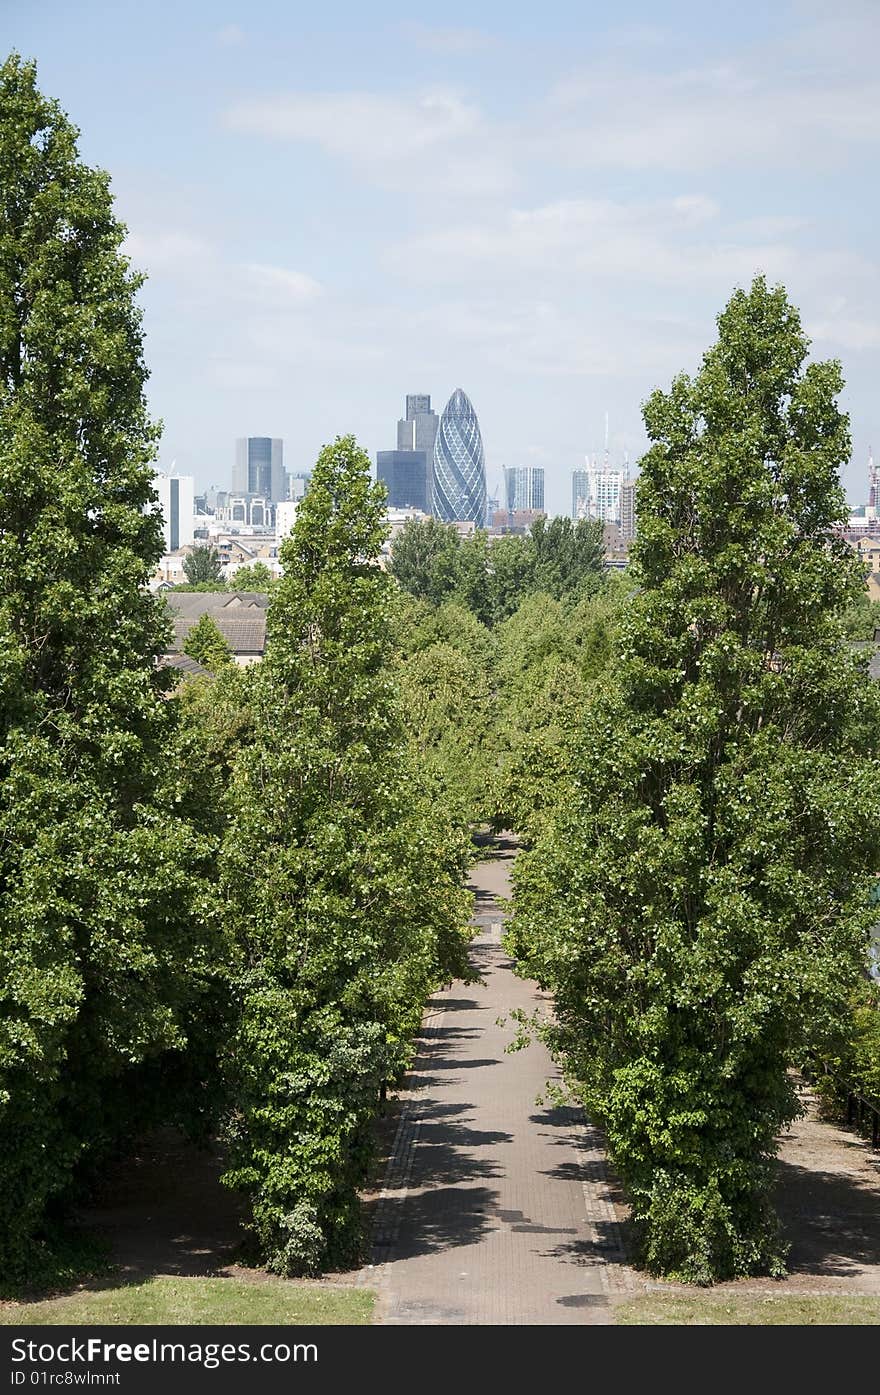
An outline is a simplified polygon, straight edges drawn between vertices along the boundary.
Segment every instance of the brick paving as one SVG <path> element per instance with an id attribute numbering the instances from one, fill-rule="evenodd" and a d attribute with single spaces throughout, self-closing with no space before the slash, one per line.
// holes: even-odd
<path id="1" fill-rule="evenodd" d="M 625 1266 L 614 1193 L 606 1174 L 600 1140 L 576 1109 L 539 1099 L 558 1074 L 543 1044 L 536 1042 L 514 1054 L 504 1051 L 514 1034 L 514 1024 L 499 1022 L 517 1007 L 530 1012 L 542 1003 L 534 985 L 515 977 L 500 942 L 504 916 L 495 899 L 510 895 L 509 871 L 514 849 L 503 842 L 474 872 L 479 932 L 472 945 L 472 958 L 483 980 L 475 986 L 456 984 L 433 999 L 425 1019 L 417 1061 L 405 1088 L 397 1133 L 378 1207 L 371 1266 L 359 1278 L 379 1292 L 378 1321 L 391 1324 L 601 1324 L 611 1322 L 610 1297 L 633 1286 L 634 1278 Z"/>

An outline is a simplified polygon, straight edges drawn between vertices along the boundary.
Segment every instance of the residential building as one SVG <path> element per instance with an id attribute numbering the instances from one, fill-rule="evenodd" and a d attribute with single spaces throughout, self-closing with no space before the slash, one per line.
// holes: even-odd
<path id="1" fill-rule="evenodd" d="M 210 615 L 232 651 L 232 655 L 237 665 L 246 666 L 262 658 L 266 640 L 266 614 L 269 598 L 265 593 L 241 592 L 190 593 L 169 591 L 165 593 L 166 602 L 172 612 L 174 637 L 165 655 L 166 662 L 183 652 L 188 633 L 204 614 Z"/>
<path id="2" fill-rule="evenodd" d="M 539 466 L 520 466 L 518 467 L 504 467 L 505 500 L 508 512 L 531 511 L 544 512 L 545 488 L 544 468 Z"/>
<path id="3" fill-rule="evenodd" d="M 631 542 L 636 536 L 636 481 L 624 478 L 620 487 L 620 531 L 622 540 L 626 543 Z"/>
<path id="4" fill-rule="evenodd" d="M 485 526 L 487 495 L 484 451 L 478 420 L 472 404 L 466 394 L 459 388 L 452 394 L 441 416 L 434 449 L 433 468 L 432 513 L 443 522 L 461 522 L 480 527 Z"/>
<path id="5" fill-rule="evenodd" d="M 298 500 L 288 499 L 277 504 L 275 508 L 275 521 L 276 539 L 279 544 L 292 530 L 298 509 Z"/>
<path id="6" fill-rule="evenodd" d="M 621 489 L 626 477 L 622 471 L 609 468 L 606 462 L 601 468 L 590 464 L 588 458 L 586 468 L 572 471 L 572 517 L 575 521 L 584 517 L 609 522 L 619 523 L 621 519 Z"/>

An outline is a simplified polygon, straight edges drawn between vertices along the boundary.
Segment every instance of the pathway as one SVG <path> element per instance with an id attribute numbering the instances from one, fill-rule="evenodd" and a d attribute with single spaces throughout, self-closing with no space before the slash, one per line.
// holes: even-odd
<path id="1" fill-rule="evenodd" d="M 408 1085 L 376 1222 L 373 1263 L 359 1278 L 379 1291 L 379 1321 L 396 1324 L 575 1324 L 611 1322 L 609 1293 L 626 1284 L 614 1199 L 596 1137 L 577 1110 L 538 1102 L 548 1080 L 559 1079 L 548 1052 L 540 1042 L 512 1054 L 505 1051 L 515 1027 L 498 1021 L 517 1007 L 531 1011 L 540 1000 L 533 985 L 516 977 L 500 944 L 503 916 L 495 898 L 509 896 L 513 846 L 501 840 L 474 872 L 478 932 L 471 955 L 483 981 L 471 987 L 458 983 L 432 1000 L 422 1033 L 420 1053 Z"/>

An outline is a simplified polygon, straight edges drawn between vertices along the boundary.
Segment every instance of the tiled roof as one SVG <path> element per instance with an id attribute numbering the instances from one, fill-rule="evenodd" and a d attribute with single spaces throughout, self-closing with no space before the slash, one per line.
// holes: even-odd
<path id="1" fill-rule="evenodd" d="M 208 612 L 216 619 L 225 612 L 234 612 L 237 616 L 246 611 L 253 613 L 265 612 L 269 603 L 268 594 L 241 591 L 231 592 L 184 592 L 170 591 L 163 593 L 168 606 L 182 618 L 196 620 Z"/>
<path id="2" fill-rule="evenodd" d="M 266 631 L 265 611 L 249 614 L 246 619 L 239 613 L 233 618 L 224 615 L 222 611 L 214 611 L 211 616 L 234 655 L 262 655 L 265 649 Z M 188 616 L 174 619 L 174 640 L 170 653 L 182 652 L 189 632 L 197 622 L 198 616 Z"/>

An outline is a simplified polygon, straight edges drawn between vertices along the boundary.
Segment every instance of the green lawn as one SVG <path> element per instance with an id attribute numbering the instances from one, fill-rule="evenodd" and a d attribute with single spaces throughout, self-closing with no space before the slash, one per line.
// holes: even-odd
<path id="1" fill-rule="evenodd" d="M 615 1305 L 615 1323 L 627 1325 L 880 1325 L 880 1297 L 817 1296 L 792 1294 L 742 1293 L 729 1292 L 722 1295 L 652 1293 Z"/>
<path id="2" fill-rule="evenodd" d="M 157 1277 L 138 1283 L 75 1293 L 32 1303 L 0 1303 L 0 1325 L 96 1324 L 150 1325 L 155 1324 L 365 1325 L 371 1323 L 375 1294 L 365 1289 L 334 1288 L 269 1280 L 248 1281 L 229 1278 L 191 1278 Z"/>

